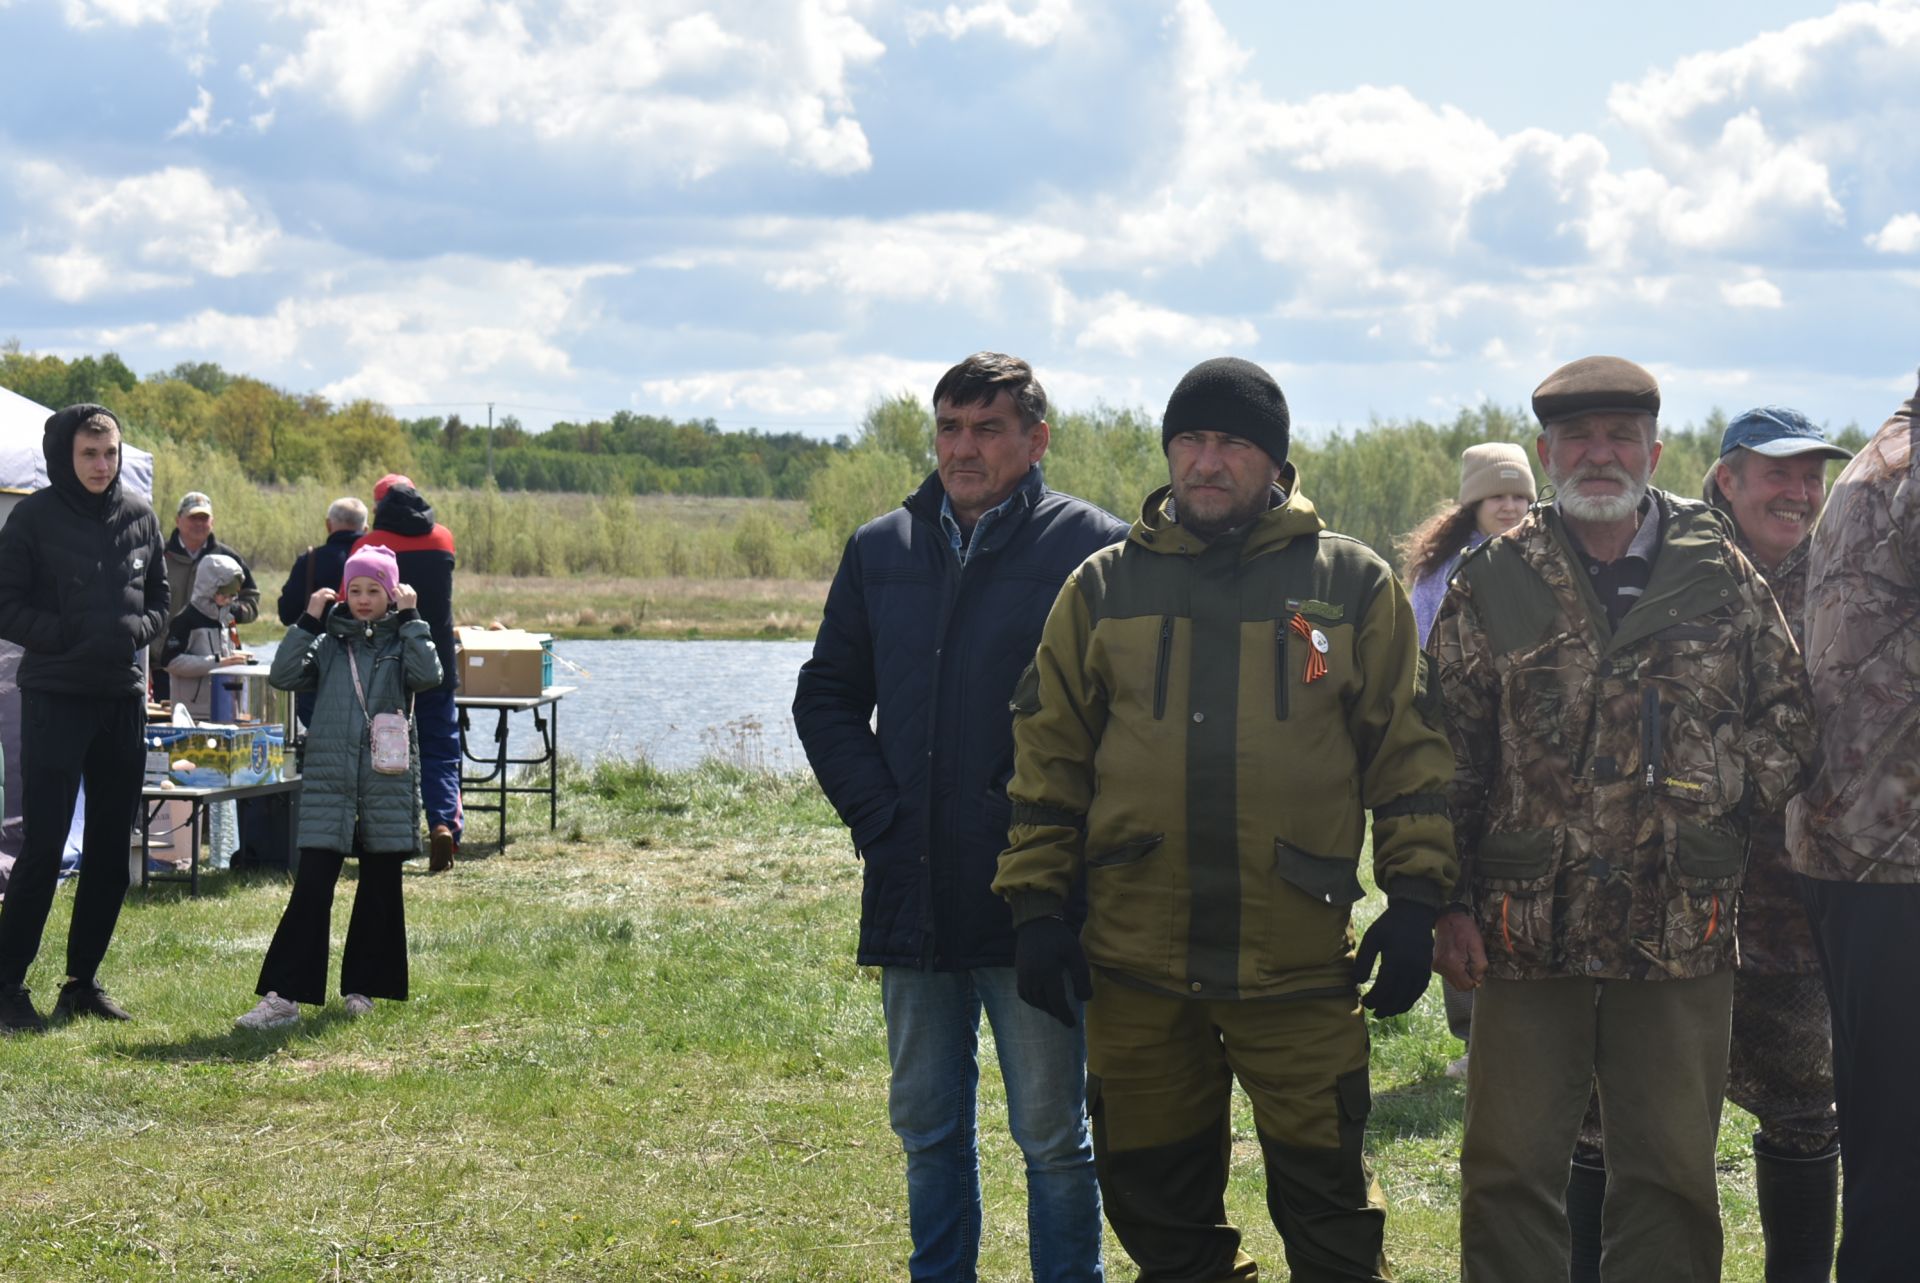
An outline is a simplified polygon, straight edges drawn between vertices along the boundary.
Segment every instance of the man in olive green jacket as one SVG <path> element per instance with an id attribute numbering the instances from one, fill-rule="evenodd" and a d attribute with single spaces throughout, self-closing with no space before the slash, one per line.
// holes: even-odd
<path id="1" fill-rule="evenodd" d="M 1256 1277 L 1224 1212 L 1231 1088 L 1236 1074 L 1252 1101 L 1268 1173 L 1269 1205 L 1296 1280 L 1384 1279 L 1384 1203 L 1361 1157 L 1368 1108 L 1368 1037 L 1356 988 L 1380 957 L 1380 976 L 1363 1001 L 1382 1016 L 1406 1011 L 1427 987 L 1434 916 L 1457 872 L 1443 794 L 1452 763 L 1423 674 L 1410 603 L 1384 561 L 1360 542 L 1326 531 L 1287 460 L 1288 414 L 1280 389 L 1258 365 L 1223 358 L 1196 366 L 1174 391 L 1162 425 L 1172 484 L 1149 497 L 1127 540 L 1090 556 L 1056 598 L 1034 663 L 1016 693 L 1012 829 L 994 886 L 1012 905 L 1022 997 L 1067 1019 L 1063 976 L 1084 995 L 1097 1169 L 1108 1219 L 1147 1280 Z M 1365 894 L 1356 871 L 1372 809 L 1375 879 L 1390 899 L 1356 956 L 1349 908 Z M 1088 895 L 1085 934 L 1076 938 L 1061 912 L 1081 877 Z"/>
<path id="2" fill-rule="evenodd" d="M 1462 1152 L 1462 1276 L 1466 1283 L 1527 1283 L 1568 1277 L 1567 1170 L 1580 1120 L 1596 1082 L 1608 1145 L 1601 1276 L 1612 1283 L 1718 1279 L 1722 1254 L 1714 1156 L 1727 1072 L 1735 909 L 1753 817 L 1778 812 L 1801 785 L 1814 744 L 1804 666 L 1777 604 L 1718 512 L 1648 487 L 1658 456 L 1658 385 L 1642 367 L 1614 357 L 1591 357 L 1561 368 L 1535 391 L 1539 455 L 1558 497 L 1464 559 L 1429 637 L 1457 764 L 1450 800 L 1463 872 L 1455 903 L 1439 924 L 1438 968 L 1457 988 L 1478 988 Z"/>

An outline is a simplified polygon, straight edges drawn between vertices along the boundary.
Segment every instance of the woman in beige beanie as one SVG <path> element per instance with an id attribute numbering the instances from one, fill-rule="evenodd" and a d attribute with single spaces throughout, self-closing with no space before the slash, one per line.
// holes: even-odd
<path id="1" fill-rule="evenodd" d="M 1451 578 L 1465 552 L 1518 523 L 1536 496 L 1535 480 L 1524 448 L 1510 443 L 1482 443 L 1462 452 L 1460 494 L 1399 542 L 1422 647 L 1426 641 Z M 1443 1000 L 1451 1032 L 1464 1042 L 1469 1039 L 1473 994 L 1453 988 L 1443 980 Z M 1465 1077 L 1469 1058 L 1464 1055 L 1448 1063 L 1448 1077 Z"/>
<path id="2" fill-rule="evenodd" d="M 1456 502 L 1446 505 L 1398 543 L 1423 648 L 1453 572 L 1465 552 L 1518 523 L 1537 495 L 1533 473 L 1525 450 L 1516 444 L 1496 442 L 1473 445 L 1462 454 L 1460 490 Z"/>

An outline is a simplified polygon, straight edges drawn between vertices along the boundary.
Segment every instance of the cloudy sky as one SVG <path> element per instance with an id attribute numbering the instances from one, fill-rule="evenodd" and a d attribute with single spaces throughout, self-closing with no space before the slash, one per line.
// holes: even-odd
<path id="1" fill-rule="evenodd" d="M 370 396 L 409 416 L 493 401 L 531 426 L 631 409 L 831 435 L 851 429 L 877 394 L 929 387 L 947 364 L 983 346 L 1027 355 L 1061 405 L 1160 404 L 1187 365 L 1226 352 L 1258 359 L 1276 373 L 1308 430 L 1494 401 L 1515 406 L 1554 364 L 1596 351 L 1633 356 L 1659 373 L 1673 419 L 1784 401 L 1831 423 L 1875 425 L 1912 389 L 1920 336 L 1920 2 L 1566 5 L 1378 0 L 1348 5 L 1226 0 L 0 0 L 0 337 L 68 355 L 114 348 L 141 372 L 202 359 L 338 400 Z"/>

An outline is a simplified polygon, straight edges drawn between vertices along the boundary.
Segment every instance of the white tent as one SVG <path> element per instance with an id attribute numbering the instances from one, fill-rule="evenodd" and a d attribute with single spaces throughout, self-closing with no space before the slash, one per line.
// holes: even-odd
<path id="1" fill-rule="evenodd" d="M 53 411 L 0 386 L 0 519 L 10 512 L 13 502 L 20 496 L 48 485 L 42 441 L 45 423 Z M 122 482 L 150 502 L 153 483 L 153 455 L 130 445 L 123 447 Z"/>
<path id="2" fill-rule="evenodd" d="M 0 520 L 4 520 L 20 497 L 48 485 L 42 441 L 45 423 L 52 411 L 5 388 L 0 388 Z M 20 736 L 20 699 L 15 677 L 22 652 L 18 646 L 0 640 L 0 750 L 5 756 L 4 824 L 0 828 L 0 852 L 18 855 L 21 836 Z M 153 455 L 128 445 L 123 447 L 122 482 L 150 502 L 153 479 Z"/>

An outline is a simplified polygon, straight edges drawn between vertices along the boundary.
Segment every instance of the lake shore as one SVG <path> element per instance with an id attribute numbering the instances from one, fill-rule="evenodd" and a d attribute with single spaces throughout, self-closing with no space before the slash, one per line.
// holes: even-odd
<path id="1" fill-rule="evenodd" d="M 629 578 L 608 576 L 524 577 L 459 573 L 455 581 L 456 618 L 461 624 L 513 626 L 575 640 L 649 639 L 672 640 L 806 640 L 816 633 L 828 587 L 827 580 L 757 579 Z M 263 594 L 263 619 L 241 629 L 243 642 L 254 644 L 279 638 L 284 630 L 273 611 L 287 571 L 254 569 Z"/>

